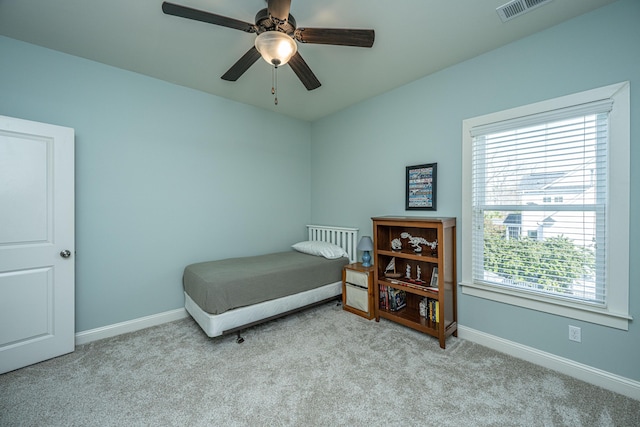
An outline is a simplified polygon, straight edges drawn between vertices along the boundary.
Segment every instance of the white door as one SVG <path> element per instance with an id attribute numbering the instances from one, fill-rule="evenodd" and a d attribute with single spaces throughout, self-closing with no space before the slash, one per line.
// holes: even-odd
<path id="1" fill-rule="evenodd" d="M 0 374 L 73 351 L 75 344 L 75 304 L 74 179 L 74 129 L 0 116 Z"/>

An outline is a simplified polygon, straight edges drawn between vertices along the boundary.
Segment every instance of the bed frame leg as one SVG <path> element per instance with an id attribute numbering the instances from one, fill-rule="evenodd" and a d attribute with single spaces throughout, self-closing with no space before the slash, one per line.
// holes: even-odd
<path id="1" fill-rule="evenodd" d="M 244 342 L 244 338 L 242 337 L 241 336 L 240 332 L 242 331 L 238 331 L 237 334 L 237 336 L 236 343 L 240 344 Z"/>

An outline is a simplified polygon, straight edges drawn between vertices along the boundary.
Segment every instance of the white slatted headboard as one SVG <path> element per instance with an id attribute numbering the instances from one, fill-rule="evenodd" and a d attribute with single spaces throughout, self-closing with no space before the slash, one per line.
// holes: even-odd
<path id="1" fill-rule="evenodd" d="M 331 243 L 340 246 L 348 253 L 349 257 L 350 263 L 356 262 L 357 258 L 358 228 L 325 226 L 317 225 L 307 225 L 310 241 L 322 241 Z"/>

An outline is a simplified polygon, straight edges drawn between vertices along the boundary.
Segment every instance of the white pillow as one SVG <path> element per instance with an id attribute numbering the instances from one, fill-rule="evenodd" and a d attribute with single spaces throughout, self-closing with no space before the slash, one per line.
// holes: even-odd
<path id="1" fill-rule="evenodd" d="M 318 241 L 304 241 L 292 245 L 292 248 L 297 251 L 311 255 L 322 256 L 328 259 L 336 259 L 344 256 L 349 257 L 346 251 L 337 245 L 326 242 Z"/>

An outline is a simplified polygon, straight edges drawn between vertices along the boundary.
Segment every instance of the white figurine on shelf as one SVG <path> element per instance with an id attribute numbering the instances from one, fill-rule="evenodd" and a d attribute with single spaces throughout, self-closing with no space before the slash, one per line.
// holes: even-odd
<path id="1" fill-rule="evenodd" d="M 433 251 L 437 245 L 437 240 L 433 242 L 428 242 L 425 238 L 419 237 L 414 237 L 406 232 L 401 233 L 401 237 L 409 240 L 409 244 L 413 246 L 413 249 L 416 254 L 422 254 L 422 249 L 421 245 L 429 246 Z"/>
<path id="2" fill-rule="evenodd" d="M 421 269 L 419 265 L 417 267 L 417 276 L 416 278 L 419 283 L 421 280 Z"/>
<path id="3" fill-rule="evenodd" d="M 411 267 L 412 266 L 408 265 L 406 267 L 406 278 L 409 279 L 411 278 Z"/>

